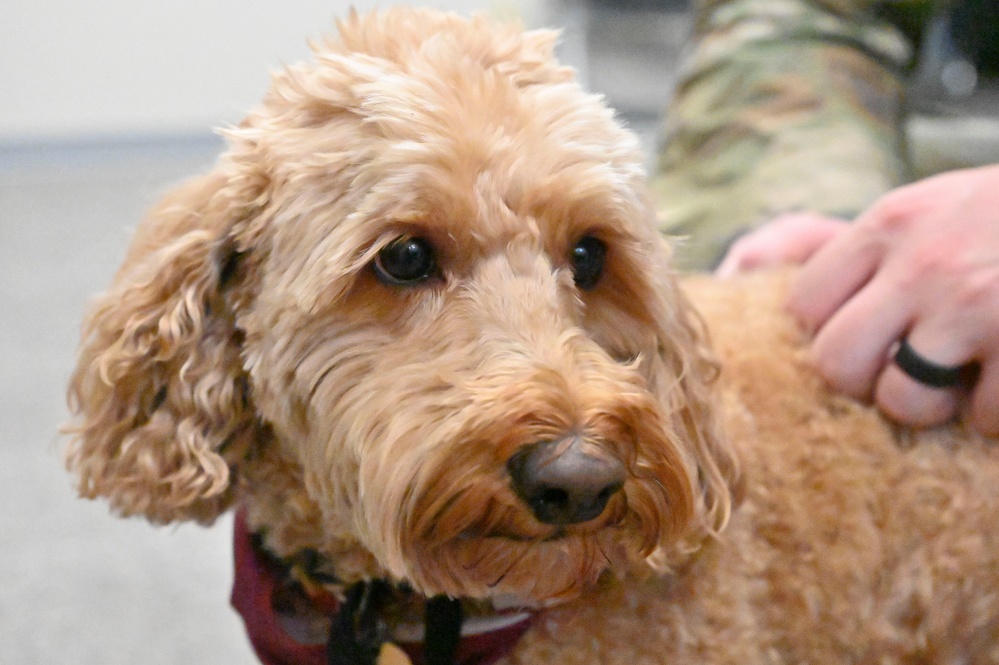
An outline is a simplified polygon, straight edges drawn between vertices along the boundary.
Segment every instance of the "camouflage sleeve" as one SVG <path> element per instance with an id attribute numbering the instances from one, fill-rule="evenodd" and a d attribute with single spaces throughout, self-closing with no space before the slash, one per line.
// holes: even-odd
<path id="1" fill-rule="evenodd" d="M 681 268 L 710 268 L 735 236 L 782 212 L 805 209 L 836 216 L 853 216 L 887 190 L 907 180 L 908 169 L 902 124 L 903 104 L 902 74 L 911 54 L 911 46 L 892 25 L 875 19 L 874 0 L 700 0 L 697 7 L 696 35 L 668 113 L 658 172 L 651 182 L 660 212 L 660 226 L 666 234 L 685 237 L 678 255 Z"/>

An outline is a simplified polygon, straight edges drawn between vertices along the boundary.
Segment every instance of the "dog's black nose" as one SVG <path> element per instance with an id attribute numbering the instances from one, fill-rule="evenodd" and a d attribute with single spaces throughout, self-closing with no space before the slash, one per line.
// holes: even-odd
<path id="1" fill-rule="evenodd" d="M 521 449 L 509 460 L 507 465 L 515 492 L 530 508 L 539 521 L 555 525 L 566 525 L 584 522 L 595 518 L 602 513 L 611 497 L 624 486 L 625 468 L 615 457 L 584 452 L 584 443 L 577 437 L 568 439 L 532 444 Z"/>

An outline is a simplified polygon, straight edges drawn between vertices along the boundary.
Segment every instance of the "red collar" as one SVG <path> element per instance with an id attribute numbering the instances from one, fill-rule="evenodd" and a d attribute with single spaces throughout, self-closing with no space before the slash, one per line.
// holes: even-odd
<path id="1" fill-rule="evenodd" d="M 253 648 L 264 665 L 327 665 L 327 645 L 322 643 L 302 643 L 285 630 L 274 606 L 280 591 L 287 583 L 287 570 L 254 543 L 254 539 L 247 528 L 242 514 L 237 513 L 235 521 L 234 544 L 235 573 L 231 600 L 231 604 L 242 617 Z M 529 613 L 500 618 L 496 627 L 478 631 L 475 626 L 466 626 L 456 650 L 455 665 L 490 665 L 508 653 L 530 626 L 534 615 Z M 408 655 L 414 665 L 424 665 L 422 641 L 415 637 L 398 639 L 397 645 Z M 328 616 L 335 616 L 339 608 L 337 603 L 327 598 L 320 609 L 314 602 L 311 612 L 319 610 Z"/>

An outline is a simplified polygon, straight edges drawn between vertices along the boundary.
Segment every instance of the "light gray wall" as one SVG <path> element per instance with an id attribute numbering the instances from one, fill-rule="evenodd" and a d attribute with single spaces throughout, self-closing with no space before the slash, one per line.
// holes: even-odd
<path id="1" fill-rule="evenodd" d="M 421 4 L 468 13 L 479 9 L 506 16 L 519 15 L 529 27 L 541 23 L 545 0 L 424 0 L 420 2 L 360 0 L 88 0 L 15 0 L 5 3 L 0 21 L 0 143 L 13 143 L 195 133 L 226 123 L 236 122 L 261 96 L 268 83 L 268 71 L 304 58 L 308 53 L 306 40 L 331 30 L 334 18 L 345 15 L 351 5 L 363 10 L 390 4 Z"/>

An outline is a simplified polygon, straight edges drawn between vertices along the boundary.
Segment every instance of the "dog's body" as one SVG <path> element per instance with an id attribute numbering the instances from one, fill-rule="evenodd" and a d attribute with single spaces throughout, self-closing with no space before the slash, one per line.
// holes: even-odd
<path id="1" fill-rule="evenodd" d="M 993 662 L 999 659 L 998 454 L 993 443 L 951 428 L 920 434 L 896 431 L 870 409 L 828 394 L 802 358 L 803 338 L 780 312 L 781 278 L 689 285 L 721 358 L 721 382 L 702 324 L 673 276 L 644 191 L 638 142 L 551 57 L 552 37 L 429 12 L 399 10 L 347 21 L 339 40 L 317 47 L 317 61 L 279 74 L 265 103 L 229 134 L 232 146 L 214 172 L 177 190 L 142 225 L 112 288 L 89 316 L 70 399 L 80 418 L 66 456 L 85 496 L 106 496 L 117 511 L 164 522 L 185 518 L 208 522 L 234 504 L 267 552 L 284 561 L 308 556 L 335 594 L 367 578 L 401 582 L 421 593 L 489 600 L 512 595 L 539 615 L 509 657 L 519 663 L 706 663 Z"/>
<path id="2" fill-rule="evenodd" d="M 722 363 L 721 396 L 727 431 L 744 465 L 746 493 L 719 540 L 711 542 L 675 574 L 642 581 L 613 583 L 556 614 L 558 621 L 524 640 L 522 662 L 613 663 L 989 663 L 999 661 L 999 551 L 996 532 L 999 525 L 999 447 L 953 427 L 918 433 L 897 429 L 873 409 L 829 393 L 808 363 L 804 336 L 782 311 L 785 275 L 760 275 L 721 283 L 699 278 L 686 285 L 694 303 L 704 315 Z M 557 643 L 558 659 L 544 659 Z"/>

